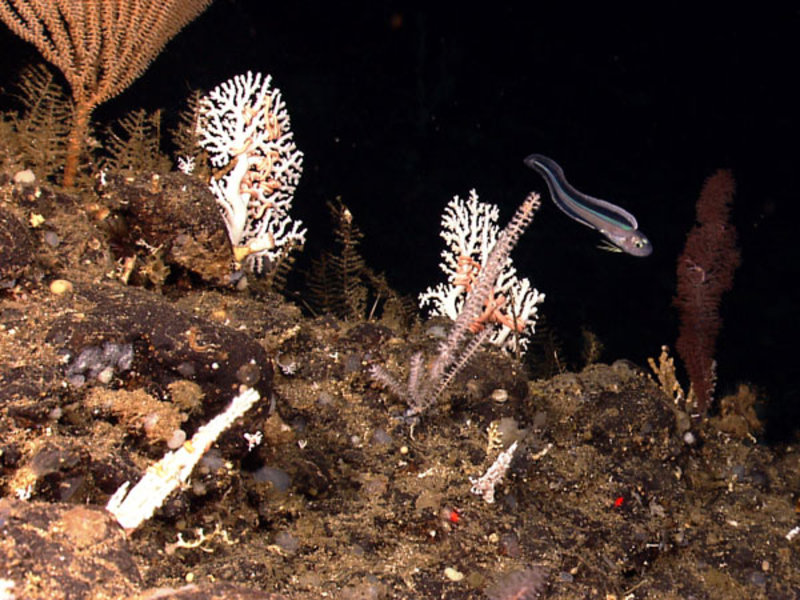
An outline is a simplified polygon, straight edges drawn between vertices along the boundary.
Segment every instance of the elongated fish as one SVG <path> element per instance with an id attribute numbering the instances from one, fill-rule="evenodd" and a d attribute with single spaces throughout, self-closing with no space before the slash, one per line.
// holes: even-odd
<path id="1" fill-rule="evenodd" d="M 576 189 L 566 181 L 563 170 L 554 160 L 539 154 L 532 154 L 524 160 L 525 164 L 542 175 L 547 184 L 553 201 L 557 207 L 574 220 L 598 231 L 604 236 L 610 245 L 604 248 L 641 257 L 649 256 L 652 252 L 652 246 L 647 237 L 639 231 L 636 218 L 624 209 L 609 202 L 584 194 Z"/>

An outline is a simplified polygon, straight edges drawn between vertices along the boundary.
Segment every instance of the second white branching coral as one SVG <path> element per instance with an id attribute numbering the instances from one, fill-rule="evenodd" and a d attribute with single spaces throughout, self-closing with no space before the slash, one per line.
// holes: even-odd
<path id="1" fill-rule="evenodd" d="M 448 283 L 429 288 L 420 295 L 420 307 L 430 306 L 430 315 L 446 316 L 455 321 L 461 311 L 466 297 L 498 238 L 499 230 L 498 224 L 499 210 L 497 206 L 479 201 L 476 191 L 472 189 L 466 202 L 456 195 L 447 205 L 443 215 L 441 236 L 447 244 L 447 249 L 443 250 L 441 268 L 448 277 Z M 545 296 L 532 286 L 528 278 L 519 278 L 509 257 L 496 282 L 491 296 L 487 299 L 484 313 L 472 328 L 493 327 L 491 342 L 508 350 L 515 350 L 515 339 L 519 340 L 520 347 L 524 349 L 529 334 L 534 332 L 539 304 L 544 301 Z"/>
<path id="2" fill-rule="evenodd" d="M 303 154 L 295 146 L 288 113 L 279 89 L 271 87 L 271 77 L 247 72 L 219 85 L 200 101 L 200 115 L 197 128 L 200 145 L 208 152 L 212 166 L 218 170 L 211 177 L 210 187 L 220 205 L 237 261 L 245 262 L 257 272 L 268 270 L 288 244 L 300 245 L 304 243 L 306 230 L 289 216 L 295 190 L 302 173 Z"/>

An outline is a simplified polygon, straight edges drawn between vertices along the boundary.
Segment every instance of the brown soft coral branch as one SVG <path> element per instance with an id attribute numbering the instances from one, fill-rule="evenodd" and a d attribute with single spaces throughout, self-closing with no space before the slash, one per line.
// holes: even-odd
<path id="1" fill-rule="evenodd" d="M 715 383 L 715 344 L 721 325 L 719 306 L 722 294 L 732 288 L 734 272 L 740 263 L 736 232 L 730 220 L 730 208 L 735 188 L 734 178 L 729 170 L 719 170 L 705 182 L 697 203 L 697 223 L 689 233 L 684 251 L 678 260 L 677 273 L 677 296 L 674 300 L 680 315 L 680 327 L 676 348 L 683 361 L 691 382 L 699 412 L 705 412 L 713 398 Z"/>

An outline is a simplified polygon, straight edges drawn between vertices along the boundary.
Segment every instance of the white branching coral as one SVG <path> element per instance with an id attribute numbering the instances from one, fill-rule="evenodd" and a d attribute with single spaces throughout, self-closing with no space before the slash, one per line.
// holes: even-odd
<path id="1" fill-rule="evenodd" d="M 300 246 L 304 243 L 306 230 L 289 216 L 295 190 L 302 173 L 303 154 L 295 146 L 288 113 L 280 90 L 271 86 L 271 77 L 247 72 L 221 84 L 200 100 L 200 112 L 197 129 L 200 145 L 208 152 L 212 166 L 218 170 L 211 177 L 210 187 L 220 205 L 237 261 L 245 261 L 256 272 L 268 271 L 289 244 Z"/>
<path id="2" fill-rule="evenodd" d="M 441 221 L 442 227 L 441 236 L 448 246 L 442 253 L 443 262 L 439 265 L 448 277 L 448 284 L 441 283 L 419 295 L 421 307 L 428 306 L 431 315 L 448 317 L 454 321 L 461 312 L 465 299 L 497 240 L 499 232 L 498 224 L 499 210 L 497 206 L 479 201 L 476 191 L 472 189 L 466 202 L 456 195 L 447 205 Z M 545 296 L 532 286 L 528 278 L 518 278 L 512 260 L 508 258 L 485 305 L 485 311 L 471 327 L 475 333 L 488 326 L 493 328 L 491 342 L 508 350 L 515 350 L 515 340 L 519 340 L 521 350 L 527 345 L 527 336 L 535 331 L 538 310 L 537 305 L 544 301 Z"/>
<path id="3" fill-rule="evenodd" d="M 195 168 L 195 158 L 190 156 L 185 157 L 179 157 L 177 160 L 177 166 L 178 170 L 188 175 L 194 172 Z"/>
<path id="4" fill-rule="evenodd" d="M 514 441 L 506 450 L 500 453 L 494 462 L 480 478 L 470 478 L 470 482 L 472 483 L 471 492 L 482 497 L 484 501 L 490 504 L 494 503 L 495 499 L 495 487 L 504 477 L 510 465 L 518 445 L 518 441 Z"/>

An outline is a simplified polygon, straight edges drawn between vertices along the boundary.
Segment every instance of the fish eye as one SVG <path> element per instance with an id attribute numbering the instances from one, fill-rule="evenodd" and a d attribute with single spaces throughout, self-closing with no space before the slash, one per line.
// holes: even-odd
<path id="1" fill-rule="evenodd" d="M 634 243 L 634 244 L 637 248 L 641 248 L 645 245 L 644 244 L 641 240 L 636 240 Z"/>

